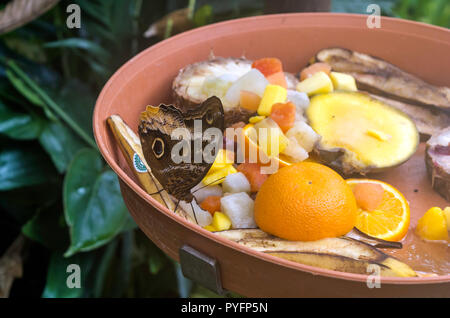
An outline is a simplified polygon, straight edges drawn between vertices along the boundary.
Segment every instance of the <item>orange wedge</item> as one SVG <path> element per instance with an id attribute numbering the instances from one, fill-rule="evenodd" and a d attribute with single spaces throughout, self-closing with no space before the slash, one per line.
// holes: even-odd
<path id="1" fill-rule="evenodd" d="M 410 210 L 408 202 L 400 192 L 392 186 L 382 181 L 370 179 L 347 179 L 347 183 L 353 189 L 356 184 L 365 183 L 379 184 L 384 189 L 383 198 L 376 208 L 372 211 L 368 211 L 364 210 L 360 207 L 358 207 L 358 214 L 356 224 L 356 228 L 368 235 L 389 241 L 399 241 L 405 236 L 408 230 L 410 221 Z"/>

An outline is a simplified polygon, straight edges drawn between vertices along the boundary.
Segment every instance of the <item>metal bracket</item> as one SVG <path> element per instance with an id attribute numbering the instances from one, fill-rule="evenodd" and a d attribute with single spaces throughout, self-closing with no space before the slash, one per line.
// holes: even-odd
<path id="1" fill-rule="evenodd" d="M 222 286 L 218 261 L 202 253 L 187 245 L 183 245 L 179 251 L 179 255 L 180 263 L 183 275 L 206 288 L 218 294 L 223 295 L 225 291 Z"/>

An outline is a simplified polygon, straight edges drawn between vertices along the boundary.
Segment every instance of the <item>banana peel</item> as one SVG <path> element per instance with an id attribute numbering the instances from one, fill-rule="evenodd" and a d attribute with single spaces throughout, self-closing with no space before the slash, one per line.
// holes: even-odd
<path id="1" fill-rule="evenodd" d="M 382 252 L 369 244 L 348 237 L 328 238 L 317 241 L 307 242 L 297 242 L 284 240 L 270 235 L 258 229 L 237 229 L 217 232 L 215 234 L 260 252 L 279 257 L 295 262 L 332 270 L 360 274 L 368 274 L 369 265 L 374 264 L 379 266 L 381 276 L 394 277 L 414 277 L 418 275 L 406 264 Z"/>
<path id="2" fill-rule="evenodd" d="M 439 108 L 445 110 L 450 110 L 450 88 L 434 86 L 411 74 L 406 72 L 382 59 L 358 52 L 336 47 L 320 50 L 316 55 L 315 60 L 319 62 L 324 62 L 331 66 L 333 71 L 345 73 L 353 76 L 357 82 L 358 89 L 399 101 L 413 104 Z"/>
<path id="3" fill-rule="evenodd" d="M 133 131 L 123 120 L 119 115 L 112 115 L 106 120 L 116 140 L 118 145 L 130 168 L 144 190 L 156 200 L 165 206 L 171 211 L 175 211 L 175 204 L 169 194 L 164 190 L 162 186 L 153 175 L 150 168 L 144 158 L 140 141 L 136 134 Z M 175 213 L 190 221 L 194 222 L 185 211 L 178 207 Z"/>

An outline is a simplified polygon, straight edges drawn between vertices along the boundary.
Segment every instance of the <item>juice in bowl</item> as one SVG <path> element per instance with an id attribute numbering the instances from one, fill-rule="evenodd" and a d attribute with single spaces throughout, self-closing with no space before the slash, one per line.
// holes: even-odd
<path id="1" fill-rule="evenodd" d="M 431 207 L 418 222 L 417 227 L 411 224 L 410 209 L 417 208 L 407 187 L 408 196 L 386 181 L 395 169 L 407 169 L 418 162 L 419 133 L 428 134 L 426 127 L 417 127 L 413 109 L 406 113 L 385 97 L 390 91 L 375 96 L 357 89 L 357 77 L 344 69 L 374 58 L 358 53 L 336 48 L 319 51 L 315 62 L 300 71 L 300 78 L 283 71 L 283 63 L 274 56 L 251 61 L 240 58 L 215 58 L 188 66 L 180 71 L 173 84 L 175 97 L 182 111 L 173 106 L 150 106 L 140 115 L 139 139 L 118 116 L 112 116 L 107 120 L 120 145 L 125 156 L 131 158 L 136 152 L 148 170 L 137 175 L 150 194 L 182 217 L 217 235 L 267 254 L 304 264 L 349 273 L 366 274 L 369 265 L 379 266 L 381 276 L 407 277 L 445 275 L 450 273 L 448 233 L 450 226 L 450 208 Z M 173 150 L 181 143 L 169 128 L 185 129 L 185 135 L 195 134 L 195 123 L 204 124 L 202 133 L 212 128 L 219 128 L 219 135 L 213 144 L 212 160 L 194 163 L 195 140 L 180 151 Z M 432 184 L 428 182 L 414 185 L 431 193 Z M 206 151 L 204 137 L 200 134 L 200 151 Z M 383 66 L 370 66 L 387 69 L 395 67 L 379 59 Z M 436 203 L 443 204 L 444 200 L 435 192 Z M 346 61 L 333 65 L 336 56 Z M 410 76 L 401 70 L 399 76 Z"/>

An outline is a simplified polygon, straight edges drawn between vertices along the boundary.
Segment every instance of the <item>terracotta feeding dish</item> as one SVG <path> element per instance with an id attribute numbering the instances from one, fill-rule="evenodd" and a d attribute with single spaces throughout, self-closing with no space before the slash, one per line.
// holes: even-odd
<path id="1" fill-rule="evenodd" d="M 172 103 L 171 84 L 180 69 L 189 64 L 207 59 L 212 51 L 216 56 L 231 57 L 247 56 L 250 60 L 272 55 L 282 60 L 286 71 L 296 73 L 307 64 L 309 59 L 322 49 L 330 47 L 341 47 L 377 56 L 434 85 L 449 86 L 450 62 L 450 30 L 414 22 L 382 17 L 380 29 L 369 29 L 366 24 L 367 16 L 342 14 L 283 14 L 242 19 L 211 25 L 178 35 L 149 48 L 128 62 L 116 72 L 104 87 L 97 101 L 93 119 L 95 138 L 104 158 L 120 178 L 121 189 L 126 205 L 141 230 L 160 248 L 175 260 L 180 260 L 180 248 L 187 246 L 195 252 L 200 252 L 216 262 L 219 278 L 224 289 L 247 296 L 260 297 L 314 297 L 318 296 L 385 297 L 405 297 L 418 296 L 450 297 L 450 274 L 436 276 L 400 278 L 381 277 L 381 288 L 368 288 L 367 275 L 353 274 L 322 269 L 293 262 L 258 252 L 218 236 L 189 222 L 170 211 L 155 200 L 142 189 L 131 171 L 106 123 L 108 117 L 117 113 L 136 133 L 140 114 L 148 104 Z M 424 155 L 425 146 L 423 142 L 412 158 L 398 167 L 370 176 L 389 183 L 401 191 L 410 203 L 411 209 L 410 234 L 421 216 L 432 206 L 444 207 L 449 203 L 433 190 L 427 176 Z M 412 249 L 426 248 L 409 234 L 403 242 L 405 257 L 410 257 Z M 442 261 L 450 263 L 450 256 L 447 247 L 442 249 Z"/>

